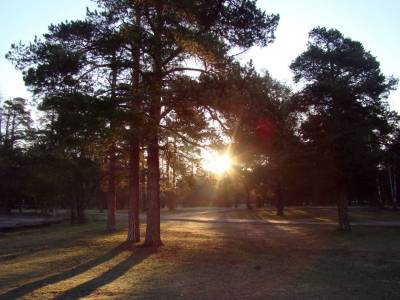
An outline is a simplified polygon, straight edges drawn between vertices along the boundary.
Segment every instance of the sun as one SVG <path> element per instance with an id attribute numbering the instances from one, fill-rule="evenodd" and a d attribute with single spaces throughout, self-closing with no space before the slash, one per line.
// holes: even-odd
<path id="1" fill-rule="evenodd" d="M 220 154 L 219 154 L 215 152 L 205 151 L 202 153 L 203 163 L 204 170 L 221 175 L 227 172 L 231 169 L 232 165 L 232 160 L 228 153 Z"/>

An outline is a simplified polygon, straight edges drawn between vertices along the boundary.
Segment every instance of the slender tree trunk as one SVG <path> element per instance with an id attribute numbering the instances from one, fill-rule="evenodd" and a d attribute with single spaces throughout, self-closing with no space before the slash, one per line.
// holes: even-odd
<path id="1" fill-rule="evenodd" d="M 377 207 L 381 209 L 385 208 L 384 207 L 384 199 L 383 201 L 381 186 L 379 178 L 377 178 L 376 181 L 377 189 L 378 203 Z"/>
<path id="2" fill-rule="evenodd" d="M 397 210 L 397 191 L 396 172 L 395 165 L 388 165 L 388 169 L 387 167 L 388 172 L 389 182 L 392 199 L 392 208 L 393 210 Z"/>
<path id="3" fill-rule="evenodd" d="M 171 153 L 169 148 L 169 144 L 167 142 L 167 148 L 165 153 L 166 165 L 166 175 L 167 189 L 166 198 L 167 206 L 169 210 L 174 210 L 175 208 L 175 202 L 173 198 L 173 193 L 171 187 L 170 169 L 171 165 Z"/>
<path id="4" fill-rule="evenodd" d="M 143 211 L 147 211 L 147 203 L 146 198 L 147 200 L 146 185 L 147 187 L 146 178 L 146 169 L 144 161 L 144 157 L 141 158 L 142 164 L 141 162 L 140 181 L 140 187 L 141 193 L 140 191 L 141 201 L 141 210 Z"/>
<path id="5" fill-rule="evenodd" d="M 108 232 L 112 232 L 116 231 L 116 205 L 117 201 L 116 180 L 116 146 L 114 140 L 110 148 L 109 159 L 108 189 L 107 202 L 107 222 L 106 229 Z"/>
<path id="6" fill-rule="evenodd" d="M 80 224 L 85 224 L 86 222 L 86 217 L 84 207 L 84 199 L 77 197 L 76 199 L 77 205 L 76 203 L 77 219 L 77 223 Z"/>
<path id="7" fill-rule="evenodd" d="M 70 207 L 70 222 L 71 224 L 75 224 L 77 221 L 77 203 L 75 198 L 74 195 L 71 195 L 71 197 L 70 202 L 71 200 Z"/>
<path id="8" fill-rule="evenodd" d="M 158 247 L 162 245 L 160 234 L 160 187 L 159 183 L 160 177 L 159 154 L 159 138 L 158 129 L 160 120 L 161 108 L 161 80 L 156 80 L 154 84 L 154 96 L 152 97 L 152 101 L 150 111 L 151 120 L 148 141 L 148 151 L 147 164 L 148 168 L 147 187 L 147 221 L 145 242 L 145 246 Z"/>
<path id="9" fill-rule="evenodd" d="M 140 231 L 139 208 L 139 200 L 140 196 L 139 183 L 139 175 L 140 153 L 140 145 L 138 137 L 135 134 L 131 139 L 130 159 L 129 174 L 129 183 L 130 191 L 129 202 L 128 225 L 128 232 L 127 241 L 135 243 L 140 241 Z"/>
<path id="10" fill-rule="evenodd" d="M 157 247 L 162 245 L 160 234 L 160 210 L 159 187 L 159 179 L 160 175 L 159 166 L 159 154 L 158 135 L 154 134 L 151 138 L 150 143 L 148 149 L 148 183 L 147 198 L 148 202 L 147 211 L 147 225 L 146 230 L 145 245 L 148 246 Z"/>
<path id="11" fill-rule="evenodd" d="M 279 216 L 284 216 L 284 202 L 282 190 L 281 184 L 279 181 L 277 185 L 277 189 L 276 210 L 276 215 Z"/>
<path id="12" fill-rule="evenodd" d="M 148 139 L 148 151 L 147 164 L 148 168 L 147 197 L 147 222 L 145 242 L 145 246 L 157 247 L 162 245 L 160 234 L 160 187 L 159 183 L 160 177 L 159 154 L 159 137 L 158 130 L 161 112 L 161 80 L 156 80 L 153 86 L 154 90 L 154 96 L 153 94 L 150 110 L 151 121 Z"/>
<path id="13" fill-rule="evenodd" d="M 140 143 L 139 134 L 137 129 L 139 124 L 136 111 L 140 104 L 139 90 L 140 86 L 140 75 L 139 71 L 140 67 L 140 40 L 141 42 L 140 32 L 136 33 L 137 38 L 132 42 L 132 58 L 133 62 L 131 84 L 132 95 L 131 106 L 131 112 L 133 113 L 131 123 L 131 133 L 129 167 L 129 189 L 130 193 L 129 197 L 128 226 L 128 230 L 127 241 L 131 243 L 140 242 L 140 227 L 139 212 L 140 190 L 140 182 L 139 184 L 140 177 Z M 141 28 L 141 10 L 139 4 L 135 4 L 135 8 L 136 12 L 134 21 L 137 28 Z"/>
<path id="14" fill-rule="evenodd" d="M 337 186 L 338 200 L 337 198 L 338 214 L 338 230 L 341 231 L 350 231 L 351 229 L 348 213 L 348 202 L 347 200 L 345 186 L 343 182 L 339 182 Z"/>
<path id="15" fill-rule="evenodd" d="M 246 188 L 246 205 L 247 209 L 251 210 L 252 208 L 250 196 L 250 189 L 248 188 Z"/>
<path id="16" fill-rule="evenodd" d="M 157 247 L 162 245 L 160 233 L 160 187 L 159 182 L 160 178 L 159 157 L 159 128 L 161 116 L 162 77 L 161 48 L 161 33 L 163 25 L 162 20 L 163 8 L 163 4 L 160 0 L 156 5 L 157 15 L 157 19 L 154 34 L 153 78 L 152 83 L 150 113 L 150 125 L 148 137 L 148 189 L 147 198 L 148 202 L 147 219 L 146 234 L 144 246 Z"/>
<path id="17" fill-rule="evenodd" d="M 112 116 L 110 123 L 111 139 L 111 143 L 109 153 L 109 167 L 107 205 L 107 222 L 106 229 L 108 232 L 112 232 L 116 231 L 116 213 L 117 199 L 116 176 L 116 165 L 117 161 L 116 152 L 116 141 L 114 137 L 116 126 L 114 116 Z M 111 102 L 113 106 L 116 106 L 116 101 L 117 99 L 116 94 L 117 82 L 118 70 L 116 60 L 116 54 L 114 53 L 112 57 L 111 70 L 112 81 L 111 84 Z"/>

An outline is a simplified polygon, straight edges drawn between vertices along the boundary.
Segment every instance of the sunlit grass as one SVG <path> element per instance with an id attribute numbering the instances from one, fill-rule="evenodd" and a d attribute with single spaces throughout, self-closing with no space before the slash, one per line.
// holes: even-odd
<path id="1" fill-rule="evenodd" d="M 81 298 L 106 299 L 264 299 L 357 298 L 361 299 L 372 298 L 378 299 L 382 292 L 389 300 L 400 292 L 398 284 L 400 263 L 400 248 L 399 229 L 355 228 L 352 233 L 343 235 L 336 232 L 332 226 L 295 226 L 248 224 L 228 224 L 193 222 L 170 222 L 162 224 L 164 246 L 157 250 L 142 248 L 120 248 L 126 237 L 125 224 L 119 222 L 120 230 L 110 235 L 104 233 L 104 222 L 96 222 L 82 226 L 56 225 L 51 227 L 3 234 L 0 239 L 0 299 L 12 299 L 18 297 L 22 299 L 76 299 Z M 258 213 L 263 214 L 262 209 L 251 213 L 246 210 L 230 211 L 229 217 L 255 217 Z"/>

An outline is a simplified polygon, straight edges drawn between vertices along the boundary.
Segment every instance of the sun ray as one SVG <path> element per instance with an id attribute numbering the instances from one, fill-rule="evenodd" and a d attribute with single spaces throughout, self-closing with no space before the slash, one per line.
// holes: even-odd
<path id="1" fill-rule="evenodd" d="M 227 172 L 231 169 L 232 165 L 232 160 L 229 154 L 227 153 L 220 154 L 215 152 L 208 151 L 204 151 L 202 154 L 203 160 L 203 166 L 205 170 L 216 174 L 219 175 L 223 174 Z"/>

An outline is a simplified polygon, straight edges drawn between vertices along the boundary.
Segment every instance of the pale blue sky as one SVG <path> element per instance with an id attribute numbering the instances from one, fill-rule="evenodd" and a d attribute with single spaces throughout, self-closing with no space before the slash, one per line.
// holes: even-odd
<path id="1" fill-rule="evenodd" d="M 399 56 L 400 42 L 400 0 L 259 0 L 258 5 L 269 12 L 281 14 L 281 20 L 276 34 L 277 38 L 275 43 L 264 49 L 253 49 L 242 56 L 243 60 L 252 59 L 259 70 L 267 69 L 273 77 L 291 84 L 292 75 L 288 66 L 306 47 L 308 33 L 313 27 L 320 26 L 339 29 L 344 35 L 361 42 L 381 63 L 381 67 L 384 74 L 400 77 L 400 60 Z M 71 19 L 83 18 L 85 14 L 85 8 L 93 3 L 89 0 L 0 0 L 0 92 L 4 98 L 17 96 L 30 97 L 24 86 L 21 75 L 4 57 L 5 53 L 9 50 L 11 43 L 20 41 L 27 42 L 32 41 L 35 35 L 39 36 L 45 33 L 49 24 Z M 392 93 L 390 100 L 391 107 L 400 112 L 400 90 Z"/>

